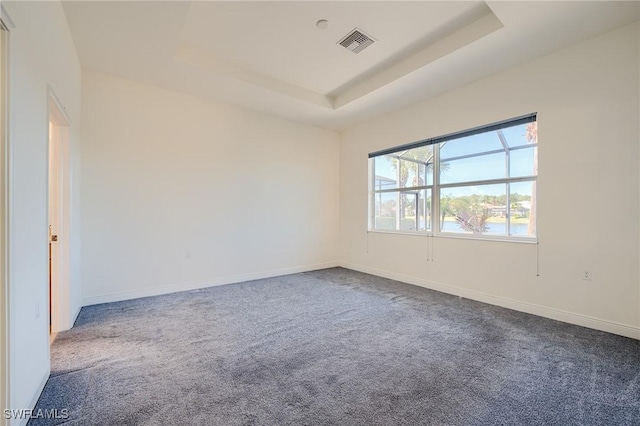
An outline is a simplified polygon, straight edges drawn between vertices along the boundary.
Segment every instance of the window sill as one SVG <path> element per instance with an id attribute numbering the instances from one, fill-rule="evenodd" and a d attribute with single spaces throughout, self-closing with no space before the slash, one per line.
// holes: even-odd
<path id="1" fill-rule="evenodd" d="M 466 234 L 446 233 L 435 233 L 427 231 L 402 231 L 380 230 L 375 230 L 369 229 L 367 233 L 401 235 L 413 236 L 417 236 L 437 238 L 456 239 L 498 242 L 509 243 L 532 244 L 538 244 L 538 239 L 534 237 L 517 237 L 495 236 L 486 235 L 476 236 Z"/>

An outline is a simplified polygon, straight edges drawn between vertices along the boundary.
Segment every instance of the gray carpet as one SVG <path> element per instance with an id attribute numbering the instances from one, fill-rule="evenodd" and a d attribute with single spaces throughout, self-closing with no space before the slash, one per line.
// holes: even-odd
<path id="1" fill-rule="evenodd" d="M 74 329 L 59 334 L 52 347 L 52 373 L 36 408 L 69 408 L 68 425 L 517 425 L 640 425 L 640 342 L 634 340 L 512 311 L 345 269 L 336 268 L 181 293 L 83 308 Z M 31 420 L 30 425 L 59 424 L 63 421 Z"/>

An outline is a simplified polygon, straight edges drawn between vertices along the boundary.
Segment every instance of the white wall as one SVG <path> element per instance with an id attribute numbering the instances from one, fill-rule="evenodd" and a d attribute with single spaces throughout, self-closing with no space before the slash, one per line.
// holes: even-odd
<path id="1" fill-rule="evenodd" d="M 83 122 L 82 129 L 83 293 L 85 305 L 243 280 L 335 265 L 337 249 L 338 210 L 339 138 L 337 133 L 211 102 L 199 98 L 100 74 L 83 72 Z"/>
<path id="2" fill-rule="evenodd" d="M 48 212 L 47 199 L 48 107 L 49 87 L 59 98 L 71 120 L 70 139 L 73 166 L 72 213 L 78 219 L 79 140 L 81 71 L 72 40 L 61 5 L 56 2 L 2 2 L 8 16 L 15 26 L 10 28 L 9 85 L 9 274 L 10 310 L 10 408 L 32 408 L 49 371 L 48 300 Z M 79 224 L 76 219 L 71 228 L 71 263 L 77 267 L 71 270 L 71 314 L 65 321 L 70 324 L 73 315 L 80 309 Z M 36 304 L 41 314 L 36 318 Z"/>
<path id="3" fill-rule="evenodd" d="M 340 198 L 341 262 L 346 266 L 533 313 L 640 338 L 639 283 L 639 97 L 639 25 L 634 24 L 482 80 L 388 116 L 377 119 L 345 132 L 341 137 Z M 427 253 L 427 237 L 367 233 L 367 153 L 377 150 L 519 116 L 538 111 L 539 142 L 538 220 L 540 277 L 536 276 L 536 245 L 438 238 L 433 238 L 433 253 Z M 580 280 L 584 269 L 592 270 L 593 281 Z"/>

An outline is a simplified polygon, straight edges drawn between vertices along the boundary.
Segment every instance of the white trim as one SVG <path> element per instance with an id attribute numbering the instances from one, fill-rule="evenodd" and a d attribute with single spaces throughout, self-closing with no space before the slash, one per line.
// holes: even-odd
<path id="1" fill-rule="evenodd" d="M 640 20 L 636 22 L 636 32 L 640 37 Z M 640 319 L 640 298 L 639 296 L 638 305 L 638 316 Z M 640 59 L 640 43 L 638 43 L 638 56 Z M 640 99 L 640 84 L 638 86 L 638 99 Z M 640 144 L 640 125 L 638 128 L 639 132 L 638 137 L 638 141 Z M 638 81 L 640 82 L 640 68 L 638 71 Z M 639 108 L 638 114 L 639 124 L 640 122 L 640 110 Z M 638 285 L 640 292 L 640 283 L 636 283 L 636 285 Z M 640 267 L 640 263 L 639 261 L 639 265 Z"/>
<path id="2" fill-rule="evenodd" d="M 380 234 L 403 235 L 411 236 L 426 237 L 432 237 L 435 235 L 430 231 L 407 231 L 391 230 L 387 230 L 377 229 L 371 228 L 366 232 L 374 234 Z"/>
<path id="3" fill-rule="evenodd" d="M 54 103 L 62 117 L 56 117 L 61 120 L 67 123 L 62 125 L 69 127 L 71 126 L 72 122 L 69 116 L 66 111 L 66 107 L 62 103 L 51 86 L 51 85 L 47 84 L 47 92 L 49 97 Z M 51 111 L 49 108 L 49 114 Z"/>
<path id="4" fill-rule="evenodd" d="M 187 282 L 180 283 L 124 292 L 112 293 L 85 297 L 83 300 L 83 306 L 88 306 L 102 303 L 106 303 L 160 295 L 230 284 L 259 279 L 267 278 L 336 267 L 338 266 L 338 262 L 327 262 L 322 263 L 250 273 L 214 278 L 208 280 Z"/>
<path id="5" fill-rule="evenodd" d="M 513 243 L 538 244 L 539 240 L 535 237 L 522 237 L 502 235 L 485 235 L 485 234 L 477 236 L 472 234 L 459 233 L 455 233 L 447 231 L 438 233 L 435 233 L 431 231 L 409 231 L 389 230 L 369 229 L 367 232 L 375 234 L 384 234 L 401 235 L 438 238 L 471 240 L 476 241 L 485 241 L 496 242 Z"/>
<path id="6" fill-rule="evenodd" d="M 15 29 L 15 25 L 10 16 L 6 10 L 3 5 L 0 5 L 0 17 L 7 28 L 9 30 Z"/>
<path id="7" fill-rule="evenodd" d="M 1 174 L 0 179 L 0 198 L 0 256 L 0 311 L 2 315 L 0 319 L 0 408 L 2 410 L 9 407 L 10 389 L 10 349 L 10 341 L 11 331 L 10 326 L 11 310 L 9 282 L 9 209 L 10 205 L 9 200 L 10 165 L 9 146 L 9 90 L 10 64 L 9 60 L 10 50 L 9 30 L 5 30 L 0 42 L 2 46 L 0 52 L 0 64 L 3 68 L 4 74 L 0 80 L 1 87 L 0 112 L 1 129 L 0 140 L 0 170 Z M 8 28 L 15 28 L 2 6 L 0 4 L 0 21 Z M 4 415 L 0 420 L 0 425 L 5 425 Z"/>
<path id="8" fill-rule="evenodd" d="M 345 262 L 340 262 L 340 266 L 350 269 L 423 287 L 442 292 L 514 310 L 564 322 L 640 340 L 640 327 L 633 326 L 557 309 L 551 308 L 477 291 L 406 275 L 387 271 L 362 265 Z"/>
<path id="9" fill-rule="evenodd" d="M 70 319 L 69 329 L 73 327 L 80 313 L 82 306 L 78 306 L 76 310 Z"/>
<path id="10" fill-rule="evenodd" d="M 538 240 L 537 237 L 523 237 L 507 235 L 495 235 L 483 234 L 479 235 L 460 233 L 460 234 L 447 231 L 442 231 L 439 233 L 434 233 L 434 238 L 462 239 L 466 240 L 485 241 L 512 243 L 538 244 Z"/>

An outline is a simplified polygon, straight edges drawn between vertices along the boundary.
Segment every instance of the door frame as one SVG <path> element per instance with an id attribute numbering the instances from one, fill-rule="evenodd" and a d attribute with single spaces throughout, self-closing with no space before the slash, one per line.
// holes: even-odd
<path id="1" fill-rule="evenodd" d="M 52 88 L 48 86 L 48 112 L 47 116 L 49 132 L 47 173 L 48 181 L 47 202 L 48 208 L 47 221 L 53 227 L 51 232 L 59 237 L 52 245 L 51 268 L 51 292 L 49 296 L 51 303 L 51 332 L 54 333 L 71 328 L 70 295 L 70 253 L 69 249 L 70 243 L 69 233 L 70 225 L 70 120 Z M 51 213 L 55 209 L 56 223 L 51 223 Z"/>
<path id="2" fill-rule="evenodd" d="M 9 98 L 8 94 L 9 84 L 9 30 L 13 25 L 4 8 L 0 5 L 0 51 L 0 188 L 0 408 L 3 414 L 5 408 L 9 408 L 10 364 L 10 342 L 9 338 L 10 322 L 10 295 L 8 283 L 8 227 L 9 167 L 9 150 L 8 146 L 9 134 L 8 129 L 9 119 Z M 7 422 L 2 414 L 0 418 L 0 425 L 4 426 Z"/>

